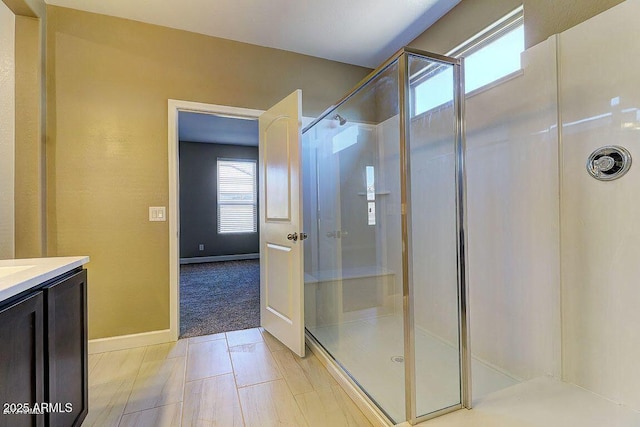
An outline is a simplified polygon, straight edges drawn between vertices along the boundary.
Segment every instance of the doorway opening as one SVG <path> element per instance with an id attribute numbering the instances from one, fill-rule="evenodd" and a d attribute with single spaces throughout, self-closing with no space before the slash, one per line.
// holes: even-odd
<path id="1" fill-rule="evenodd" d="M 175 339 L 211 334 L 260 326 L 260 287 L 257 165 L 258 157 L 258 117 L 263 111 L 181 101 L 169 100 L 169 172 L 170 194 L 169 208 L 170 256 L 170 288 L 171 332 Z"/>

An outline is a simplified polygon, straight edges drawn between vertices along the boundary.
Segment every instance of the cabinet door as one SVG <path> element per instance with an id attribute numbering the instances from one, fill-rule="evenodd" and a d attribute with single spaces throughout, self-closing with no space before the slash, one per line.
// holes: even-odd
<path id="1" fill-rule="evenodd" d="M 88 411 L 87 329 L 87 292 L 86 270 L 82 270 L 67 278 L 44 288 L 46 317 L 46 369 L 47 385 L 45 393 L 46 400 L 54 405 L 57 410 L 47 413 L 47 426 L 80 426 Z"/>
<path id="2" fill-rule="evenodd" d="M 5 409 L 11 412 L 17 407 L 10 404 L 16 404 L 18 408 L 33 408 L 34 404 L 41 404 L 44 400 L 43 391 L 44 387 L 43 324 L 43 292 L 37 292 L 27 298 L 0 310 L 0 405 L 0 427 L 44 426 L 44 415 L 10 414 L 4 414 Z"/>

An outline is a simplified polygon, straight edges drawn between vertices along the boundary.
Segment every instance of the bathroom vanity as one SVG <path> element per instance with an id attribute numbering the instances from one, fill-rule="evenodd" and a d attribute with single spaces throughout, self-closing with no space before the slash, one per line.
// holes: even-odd
<path id="1" fill-rule="evenodd" d="M 87 275 L 82 266 L 89 261 L 89 257 L 60 257 L 16 260 L 0 260 L 0 405 L 0 426 L 43 426 L 68 427 L 81 425 L 88 412 L 87 327 Z"/>

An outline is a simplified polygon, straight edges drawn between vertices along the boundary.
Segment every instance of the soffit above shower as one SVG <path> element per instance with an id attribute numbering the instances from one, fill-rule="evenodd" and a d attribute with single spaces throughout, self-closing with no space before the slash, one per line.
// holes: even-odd
<path id="1" fill-rule="evenodd" d="M 124 0 L 45 0 L 49 4 L 134 20 L 267 47 L 275 48 L 356 65 L 374 68 L 400 48 L 414 39 L 457 4 L 461 0 L 326 0 L 319 2 L 288 0 L 157 0 L 153 2 Z"/>

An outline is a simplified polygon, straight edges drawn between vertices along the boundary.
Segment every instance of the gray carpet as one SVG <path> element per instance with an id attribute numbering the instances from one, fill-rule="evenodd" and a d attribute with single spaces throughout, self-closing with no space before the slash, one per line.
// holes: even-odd
<path id="1" fill-rule="evenodd" d="M 209 263 L 180 265 L 180 337 L 183 338 L 258 327 L 260 323 L 259 270 L 259 260 L 244 260 Z"/>

